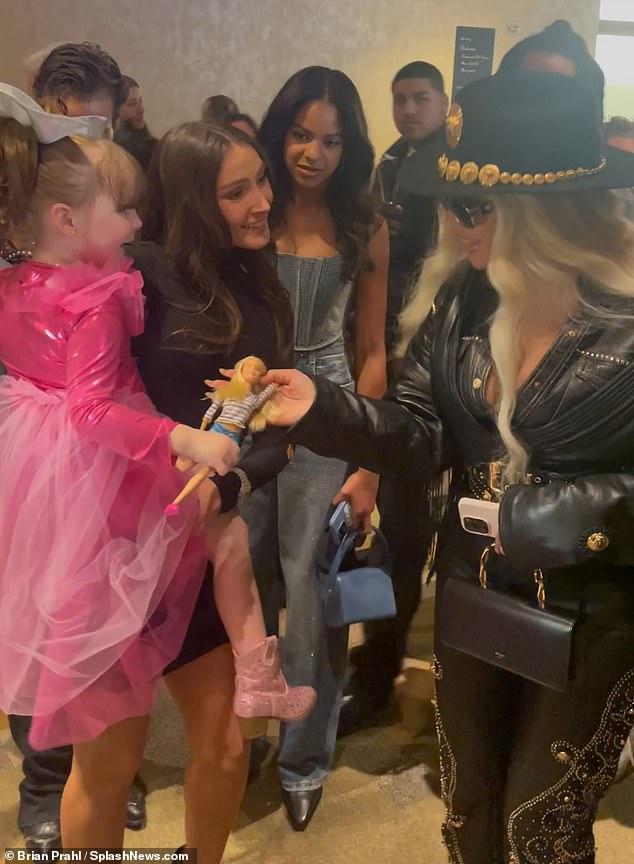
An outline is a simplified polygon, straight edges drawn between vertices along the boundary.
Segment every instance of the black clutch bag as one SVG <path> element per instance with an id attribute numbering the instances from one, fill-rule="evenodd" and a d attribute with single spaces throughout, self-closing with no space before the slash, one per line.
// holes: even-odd
<path id="1" fill-rule="evenodd" d="M 480 570 L 480 583 L 449 575 L 444 585 L 439 610 L 438 633 L 441 642 L 451 648 L 555 690 L 564 691 L 570 679 L 574 617 L 547 610 L 542 572 L 536 569 L 534 576 L 537 587 L 537 597 L 534 602 L 488 587 L 486 576 L 486 561 L 491 550 L 487 547 L 482 556 Z"/>

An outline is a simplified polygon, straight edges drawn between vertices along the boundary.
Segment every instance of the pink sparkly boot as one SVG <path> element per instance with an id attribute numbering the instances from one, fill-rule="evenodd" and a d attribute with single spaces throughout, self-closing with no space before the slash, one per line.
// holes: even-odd
<path id="1" fill-rule="evenodd" d="M 273 635 L 243 654 L 234 656 L 236 676 L 236 690 L 234 700 L 234 711 L 239 718 L 273 718 L 288 722 L 301 720 L 310 712 L 316 700 L 316 691 L 308 686 L 289 687 L 280 668 L 279 643 Z"/>

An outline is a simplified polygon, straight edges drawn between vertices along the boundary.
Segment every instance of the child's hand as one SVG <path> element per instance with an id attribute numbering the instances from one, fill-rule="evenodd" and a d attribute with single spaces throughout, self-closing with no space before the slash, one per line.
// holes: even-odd
<path id="1" fill-rule="evenodd" d="M 237 463 L 240 451 L 238 445 L 229 437 L 221 433 L 196 430 L 191 430 L 194 432 L 193 449 L 190 456 L 194 461 L 207 466 L 217 474 L 224 475 Z"/>
<path id="2" fill-rule="evenodd" d="M 192 460 L 184 458 L 179 456 L 176 461 L 175 465 L 176 469 L 182 473 L 184 473 L 194 468 L 194 464 Z"/>
<path id="3" fill-rule="evenodd" d="M 170 441 L 172 450 L 177 456 L 192 460 L 192 462 L 204 465 L 216 473 L 222 475 L 226 473 L 237 463 L 239 455 L 239 446 L 227 436 L 220 433 L 199 430 L 183 425 L 177 425 L 170 434 Z"/>

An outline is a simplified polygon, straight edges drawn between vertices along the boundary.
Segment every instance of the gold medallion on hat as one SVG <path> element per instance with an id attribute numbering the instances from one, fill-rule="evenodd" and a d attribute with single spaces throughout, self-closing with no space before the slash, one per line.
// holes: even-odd
<path id="1" fill-rule="evenodd" d="M 476 181 L 478 177 L 478 165 L 474 162 L 466 162 L 462 167 L 460 173 L 460 181 L 465 184 L 470 184 Z"/>
<path id="2" fill-rule="evenodd" d="M 601 552 L 608 548 L 610 544 L 609 538 L 604 532 L 599 531 L 591 533 L 587 538 L 586 543 L 587 549 L 592 552 L 595 553 Z"/>
<path id="3" fill-rule="evenodd" d="M 445 174 L 445 180 L 452 182 L 457 180 L 460 174 L 461 167 L 461 163 L 457 160 L 453 160 L 448 163 Z"/>
<path id="4" fill-rule="evenodd" d="M 453 103 L 449 110 L 446 120 L 446 138 L 448 145 L 452 149 L 456 147 L 460 140 L 463 128 L 463 114 L 461 106 L 457 103 Z"/>
<path id="5" fill-rule="evenodd" d="M 497 184 L 501 179 L 501 173 L 499 167 L 493 163 L 489 163 L 482 166 L 479 171 L 479 181 L 482 186 L 487 187 L 491 187 Z M 507 181 L 510 180 L 510 175 Z"/>

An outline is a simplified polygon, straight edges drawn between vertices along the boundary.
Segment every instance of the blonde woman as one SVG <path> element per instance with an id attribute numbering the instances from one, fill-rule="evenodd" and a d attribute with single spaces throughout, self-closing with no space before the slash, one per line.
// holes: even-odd
<path id="1" fill-rule="evenodd" d="M 278 383 L 278 421 L 295 425 L 289 438 L 324 455 L 353 460 L 372 471 L 399 470 L 430 484 L 445 467 L 453 467 L 452 488 L 435 564 L 437 579 L 435 672 L 442 789 L 447 811 L 442 833 L 452 864 L 595 862 L 593 824 L 598 801 L 611 783 L 634 716 L 634 326 L 634 230 L 612 188 L 633 185 L 634 159 L 603 145 L 589 93 L 580 83 L 549 73 L 515 72 L 474 83 L 462 90 L 447 119 L 448 144 L 435 185 L 445 197 L 438 246 L 425 265 L 419 287 L 403 317 L 404 365 L 401 379 L 386 402 L 364 399 L 295 372 L 275 372 L 263 380 Z M 416 173 L 415 160 L 401 180 L 414 191 L 431 180 Z"/>

